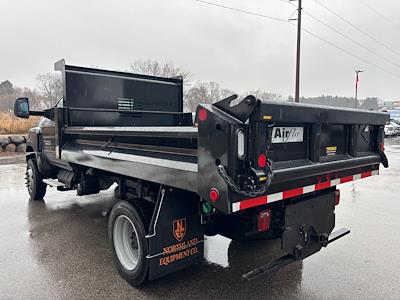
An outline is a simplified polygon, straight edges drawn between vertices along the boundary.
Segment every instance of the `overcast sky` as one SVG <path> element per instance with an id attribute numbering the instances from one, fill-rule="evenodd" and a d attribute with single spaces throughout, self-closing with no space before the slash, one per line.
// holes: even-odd
<path id="1" fill-rule="evenodd" d="M 0 0 L 0 81 L 8 79 L 18 86 L 35 87 L 37 74 L 52 71 L 54 61 L 65 57 L 67 64 L 126 70 L 131 62 L 137 59 L 147 59 L 170 60 L 193 73 L 196 79 L 217 82 L 230 89 L 242 91 L 258 88 L 288 96 L 294 94 L 296 36 L 296 28 L 288 23 L 275 21 L 210 6 L 191 0 L 112 0 Z M 304 15 L 303 26 L 308 30 L 394 75 L 389 74 L 342 52 L 303 32 L 301 72 L 301 96 L 315 96 L 323 94 L 354 96 L 354 70 L 359 69 L 366 71 L 361 74 L 359 97 L 375 96 L 388 100 L 400 100 L 400 1 L 390 0 L 318 0 L 384 44 L 386 48 L 352 28 L 312 0 L 303 0 L 304 10 L 345 34 L 383 58 L 379 58 Z M 289 17 L 296 8 L 281 0 L 207 0 L 211 2 L 285 19 Z M 366 6 L 363 2 L 380 12 L 385 17 L 380 17 Z"/>

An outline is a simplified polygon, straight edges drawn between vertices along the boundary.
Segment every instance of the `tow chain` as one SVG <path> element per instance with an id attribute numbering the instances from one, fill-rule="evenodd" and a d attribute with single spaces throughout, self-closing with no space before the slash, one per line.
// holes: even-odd
<path id="1" fill-rule="evenodd" d="M 242 190 L 229 175 L 227 172 L 226 168 L 221 164 L 217 165 L 218 172 L 220 175 L 232 190 L 238 194 L 243 195 L 247 197 L 255 197 L 257 196 L 265 193 L 269 187 L 272 181 L 273 176 L 272 167 L 272 163 L 268 158 L 267 163 L 267 179 L 265 183 L 262 187 L 258 188 L 254 182 L 253 180 L 252 185 L 247 190 Z"/>

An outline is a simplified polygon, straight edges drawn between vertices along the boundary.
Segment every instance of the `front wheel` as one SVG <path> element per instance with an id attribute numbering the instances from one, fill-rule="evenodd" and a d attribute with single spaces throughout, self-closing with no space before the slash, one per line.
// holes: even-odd
<path id="1" fill-rule="evenodd" d="M 30 197 L 31 200 L 43 200 L 44 195 L 45 197 L 47 185 L 42 181 L 43 179 L 41 175 L 38 170 L 37 166 L 36 159 L 29 159 L 27 163 L 26 178 L 26 184 Z"/>
<path id="2" fill-rule="evenodd" d="M 109 241 L 111 246 L 112 254 L 114 262 L 120 275 L 133 286 L 138 286 L 148 279 L 148 265 L 145 257 L 148 255 L 148 246 L 145 238 L 146 234 L 143 222 L 137 210 L 127 201 L 121 201 L 115 204 L 110 214 L 108 226 Z"/>

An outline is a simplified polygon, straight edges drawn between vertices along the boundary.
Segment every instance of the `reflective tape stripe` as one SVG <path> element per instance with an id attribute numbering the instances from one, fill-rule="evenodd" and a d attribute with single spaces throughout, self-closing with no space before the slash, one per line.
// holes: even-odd
<path id="1" fill-rule="evenodd" d="M 232 206 L 232 212 L 236 212 L 240 210 L 240 202 L 235 202 L 237 203 L 233 203 Z"/>
<path id="2" fill-rule="evenodd" d="M 315 185 L 311 185 L 303 187 L 303 190 L 304 194 L 312 192 L 316 191 L 315 190 Z"/>
<path id="3" fill-rule="evenodd" d="M 371 176 L 371 172 L 369 171 L 370 172 L 365 172 L 361 173 L 361 178 L 363 178 Z"/>
<path id="4" fill-rule="evenodd" d="M 327 182 L 323 182 L 315 184 L 315 189 L 316 191 L 324 189 L 331 187 L 331 181 L 325 181 Z"/>
<path id="5" fill-rule="evenodd" d="M 268 203 L 282 200 L 283 198 L 283 192 L 278 192 L 280 193 L 276 193 L 268 195 L 267 196 L 267 201 Z"/>
<path id="6" fill-rule="evenodd" d="M 331 180 L 331 186 L 335 186 L 339 184 L 340 184 L 340 179 L 333 179 L 335 180 Z"/>
<path id="7" fill-rule="evenodd" d="M 345 176 L 347 177 L 340 178 L 340 183 L 344 183 L 348 182 L 353 181 L 353 176 Z"/>
<path id="8" fill-rule="evenodd" d="M 348 182 L 360 179 L 379 174 L 379 170 L 373 170 L 350 176 L 347 176 L 315 184 L 289 190 L 255 198 L 248 199 L 238 202 L 232 204 L 232 212 L 236 212 L 242 210 L 258 206 L 273 202 L 279 201 L 290 198 L 321 190 L 329 188 L 335 186 L 339 184 Z"/>
<path id="9" fill-rule="evenodd" d="M 304 188 L 298 188 L 294 189 L 286 191 L 283 192 L 283 199 L 291 198 L 294 197 L 304 194 L 303 189 Z"/>
<path id="10" fill-rule="evenodd" d="M 240 204 L 240 210 L 241 210 L 249 208 L 256 206 L 262 205 L 267 203 L 267 196 L 263 196 L 259 197 L 246 200 L 239 202 Z"/>

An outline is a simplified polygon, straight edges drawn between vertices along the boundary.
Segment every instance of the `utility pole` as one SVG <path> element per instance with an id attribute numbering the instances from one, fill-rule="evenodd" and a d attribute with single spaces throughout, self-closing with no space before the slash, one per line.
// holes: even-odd
<path id="1" fill-rule="evenodd" d="M 355 108 L 359 107 L 358 106 L 358 99 L 357 101 L 358 91 L 359 77 L 359 73 L 360 73 L 364 72 L 361 70 L 357 70 L 355 71 L 356 75 L 355 91 Z"/>
<path id="2" fill-rule="evenodd" d="M 298 23 L 297 30 L 297 44 L 296 65 L 296 69 L 295 98 L 295 102 L 299 102 L 300 94 L 300 61 L 301 57 L 300 53 L 301 45 L 301 31 L 302 11 L 302 0 L 297 0 L 298 2 L 298 7 L 297 14 L 298 12 L 297 21 L 297 25 Z M 289 0 L 292 1 L 297 1 L 295 0 Z"/>

